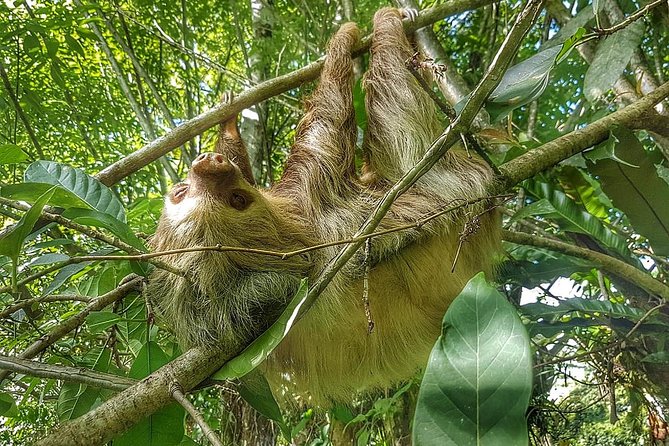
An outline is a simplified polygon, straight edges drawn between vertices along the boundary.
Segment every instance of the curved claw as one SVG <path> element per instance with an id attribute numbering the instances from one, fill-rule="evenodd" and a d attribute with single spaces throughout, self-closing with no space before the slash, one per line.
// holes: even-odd
<path id="1" fill-rule="evenodd" d="M 407 19 L 408 21 L 412 22 L 416 20 L 419 14 L 419 10 L 414 8 L 400 8 L 399 11 L 403 18 Z"/>
<path id="2" fill-rule="evenodd" d="M 229 104 L 233 101 L 234 97 L 234 93 L 231 91 L 225 91 L 222 96 L 221 99 L 221 103 L 228 104 Z"/>

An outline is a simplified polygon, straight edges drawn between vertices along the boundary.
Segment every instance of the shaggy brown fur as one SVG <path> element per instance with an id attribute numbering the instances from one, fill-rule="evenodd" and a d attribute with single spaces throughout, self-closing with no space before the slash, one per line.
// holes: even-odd
<path id="1" fill-rule="evenodd" d="M 188 180 L 170 193 L 153 243 L 156 250 L 216 244 L 284 251 L 350 237 L 367 217 L 386 189 L 412 167 L 443 129 L 431 101 L 403 65 L 412 52 L 402 28 L 400 11 L 386 7 L 375 14 L 370 67 L 364 79 L 369 126 L 364 141 L 365 164 L 361 178 L 356 175 L 354 160 L 356 128 L 352 97 L 352 61 L 349 52 L 360 37 L 355 23 L 344 24 L 330 42 L 319 86 L 309 100 L 281 181 L 269 190 L 258 190 L 249 183 L 250 166 L 234 124 L 229 124 L 217 147 L 219 154 L 202 154 L 193 165 Z M 441 319 L 450 302 L 477 271 L 491 271 L 491 259 L 499 244 L 498 218 L 493 212 L 482 215 L 480 231 L 467 239 L 459 256 L 455 273 L 450 272 L 464 223 L 484 209 L 481 205 L 437 219 L 418 230 L 397 232 L 374 238 L 370 257 L 369 299 L 375 330 L 369 335 L 363 300 L 364 255 L 360 252 L 334 280 L 263 365 L 268 378 L 275 388 L 297 392 L 317 403 L 349 399 L 356 390 L 384 387 L 410 376 L 423 366 L 440 330 Z M 333 247 L 286 260 L 249 254 L 200 252 L 172 256 L 166 260 L 189 272 L 195 283 L 161 270 L 154 274 L 147 290 L 159 315 L 185 347 L 200 344 L 224 344 L 234 351 L 266 328 L 266 322 L 293 296 L 302 277 L 315 278 L 340 247 Z M 381 223 L 381 229 L 412 223 L 458 199 L 484 197 L 493 177 L 486 163 L 453 149 L 408 192 L 401 196 Z"/>

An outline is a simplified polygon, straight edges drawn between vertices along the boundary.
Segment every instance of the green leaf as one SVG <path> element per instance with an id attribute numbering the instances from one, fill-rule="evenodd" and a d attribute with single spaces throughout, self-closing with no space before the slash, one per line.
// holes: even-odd
<path id="1" fill-rule="evenodd" d="M 469 281 L 465 288 L 450 306 L 443 320 L 442 334 L 433 348 L 419 392 L 414 419 L 413 444 L 417 446 L 528 445 L 528 434 L 525 416 L 532 388 L 532 357 L 528 335 L 513 306 L 496 290 L 486 283 L 482 272 Z"/>
<path id="2" fill-rule="evenodd" d="M 97 211 L 88 209 L 72 208 L 65 211 L 63 216 L 78 223 L 90 226 L 106 228 L 124 242 L 143 252 L 148 251 L 143 241 L 137 237 L 132 229 L 122 221 L 107 213 Z"/>
<path id="3" fill-rule="evenodd" d="M 308 290 L 307 279 L 303 279 L 296 294 L 278 319 L 260 336 L 256 339 L 242 352 L 237 356 L 229 361 L 211 377 L 214 379 L 223 380 L 241 378 L 263 362 L 289 331 L 306 297 Z"/>
<path id="4" fill-rule="evenodd" d="M 41 256 L 33 258 L 29 263 L 30 266 L 48 265 L 49 264 L 57 263 L 69 260 L 70 258 L 68 255 L 60 253 L 48 253 Z"/>
<path id="5" fill-rule="evenodd" d="M 27 154 L 18 146 L 14 144 L 0 144 L 0 165 L 7 164 L 21 163 L 29 159 Z"/>
<path id="6" fill-rule="evenodd" d="M 555 36 L 542 45 L 545 48 L 563 44 L 575 36 L 580 33 L 580 29 L 586 27 L 588 23 L 594 18 L 593 10 L 591 5 L 587 5 L 575 16 L 565 23 L 555 35 Z"/>
<path id="7" fill-rule="evenodd" d="M 15 417 L 19 414 L 14 400 L 11 395 L 5 392 L 0 392 L 0 416 L 5 417 Z"/>
<path id="8" fill-rule="evenodd" d="M 639 46 L 644 34 L 644 21 L 636 21 L 621 30 L 610 35 L 598 44 L 595 56 L 587 70 L 583 84 L 584 94 L 589 102 L 593 103 L 613 87 L 618 78 L 622 75 L 635 50 Z"/>
<path id="9" fill-rule="evenodd" d="M 589 213 L 598 218 L 603 219 L 608 218 L 609 212 L 613 205 L 608 198 L 602 191 L 599 183 L 581 170 L 570 166 L 564 166 L 560 169 L 559 180 L 565 192 L 574 199 L 576 203 L 584 206 Z"/>
<path id="10" fill-rule="evenodd" d="M 0 187 L 0 193 L 3 197 L 33 203 L 42 195 L 47 191 L 53 189 L 54 192 L 49 201 L 49 205 L 63 208 L 80 207 L 90 207 L 87 203 L 71 192 L 58 186 L 54 187 L 52 184 L 44 183 L 24 182 L 22 183 L 6 185 Z"/>
<path id="11" fill-rule="evenodd" d="M 40 51 L 40 41 L 38 37 L 32 34 L 26 34 L 23 38 L 23 48 L 26 54 L 36 53 Z"/>
<path id="12" fill-rule="evenodd" d="M 62 387 L 58 398 L 57 409 L 59 420 L 64 421 L 79 417 L 91 410 L 96 403 L 101 397 L 101 389 L 92 387 L 82 384 L 65 383 Z M 111 351 L 106 348 L 102 348 L 97 355 L 93 364 L 93 370 L 101 372 L 108 372 L 111 359 Z"/>
<path id="13" fill-rule="evenodd" d="M 548 203 L 554 208 L 554 212 L 544 212 L 544 216 L 549 216 L 557 220 L 563 230 L 586 234 L 591 236 L 597 241 L 616 252 L 623 258 L 627 260 L 631 259 L 632 255 L 627 245 L 626 239 L 612 231 L 601 222 L 602 221 L 589 213 L 583 207 L 578 205 L 569 197 L 563 192 L 546 183 L 538 182 L 527 182 L 527 190 L 539 198 L 545 198 Z"/>
<path id="14" fill-rule="evenodd" d="M 652 363 L 665 364 L 669 364 L 669 351 L 659 351 L 645 356 L 642 360 L 643 362 Z"/>
<path id="15" fill-rule="evenodd" d="M 39 218 L 43 208 L 53 194 L 53 189 L 51 189 L 38 198 L 35 203 L 22 217 L 16 225 L 0 237 L 0 256 L 6 256 L 12 259 L 13 268 L 12 271 L 12 283 L 15 284 L 16 280 L 18 258 L 22 247 L 25 240 L 32 231 L 35 224 Z"/>
<path id="16" fill-rule="evenodd" d="M 100 311 L 96 312 L 91 312 L 86 318 L 86 322 L 91 333 L 98 333 L 102 332 L 115 324 L 122 319 L 121 317 L 115 313 L 110 311 Z"/>
<path id="17" fill-rule="evenodd" d="M 66 44 L 70 47 L 71 51 L 72 50 L 81 56 L 82 58 L 85 57 L 85 53 L 83 48 L 77 39 L 68 34 L 64 36 Z"/>
<path id="18" fill-rule="evenodd" d="M 283 417 L 280 409 L 264 376 L 256 370 L 254 370 L 243 377 L 240 382 L 238 389 L 240 396 L 258 412 L 267 418 L 276 422 L 279 426 L 285 438 L 290 441 L 291 432 Z"/>
<path id="19" fill-rule="evenodd" d="M 499 84 L 491 94 L 486 107 L 491 114 L 491 118 L 498 119 L 513 109 L 530 102 L 539 97 L 543 92 L 548 84 L 551 70 L 554 66 L 557 55 L 561 52 L 561 47 L 552 47 L 544 50 L 518 64 L 511 67 L 507 70 Z"/>
<path id="20" fill-rule="evenodd" d="M 558 305 L 549 305 L 541 303 L 534 303 L 522 306 L 520 309 L 522 313 L 534 319 L 542 318 L 554 321 L 570 313 L 595 315 L 610 318 L 623 318 L 635 322 L 645 315 L 645 311 L 622 304 L 605 301 L 579 298 L 574 298 L 559 301 Z"/>
<path id="21" fill-rule="evenodd" d="M 120 221 L 125 222 L 125 211 L 120 201 L 110 189 L 96 179 L 86 174 L 82 170 L 50 161 L 37 161 L 29 166 L 25 173 L 25 182 L 31 182 L 46 183 L 59 186 L 71 192 L 88 204 L 92 208 L 100 212 L 108 214 Z"/>
<path id="22" fill-rule="evenodd" d="M 179 444 L 184 436 L 184 409 L 177 404 L 173 403 L 136 424 L 122 436 L 114 440 L 114 446 L 134 446 L 138 445 L 149 446 L 167 446 Z M 169 359 L 157 343 L 150 341 L 143 346 L 133 364 L 129 373 L 131 378 L 142 379 L 169 362 Z"/>
<path id="23" fill-rule="evenodd" d="M 627 163 L 623 164 L 611 159 L 600 159 L 591 168 L 591 172 L 598 175 L 604 191 L 611 199 L 616 207 L 625 213 L 636 231 L 646 237 L 657 255 L 669 256 L 669 185 L 665 181 L 658 177 L 655 165 L 662 161 L 662 157 L 659 153 L 646 151 L 633 132 L 624 128 L 618 128 L 613 131 L 617 141 L 615 151 L 623 156 Z"/>

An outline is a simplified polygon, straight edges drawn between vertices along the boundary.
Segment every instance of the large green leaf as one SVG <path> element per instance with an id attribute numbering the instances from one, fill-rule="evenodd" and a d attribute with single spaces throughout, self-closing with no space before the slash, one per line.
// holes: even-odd
<path id="1" fill-rule="evenodd" d="M 604 246 L 610 248 L 625 259 L 631 259 L 632 255 L 625 238 L 615 233 L 603 224 L 601 220 L 591 214 L 563 192 L 546 183 L 538 182 L 527 182 L 527 190 L 538 198 L 543 198 L 542 202 L 541 215 L 548 216 L 554 218 L 563 230 L 590 235 Z M 525 216 L 527 210 L 520 210 Z M 552 206 L 553 212 L 549 211 Z"/>
<path id="2" fill-rule="evenodd" d="M 557 46 L 546 49 L 523 61 L 511 67 L 507 70 L 499 84 L 491 94 L 486 107 L 490 114 L 492 119 L 497 119 L 506 115 L 509 111 L 528 103 L 539 97 L 543 92 L 548 84 L 551 70 L 554 66 L 557 56 L 561 52 L 561 47 Z"/>
<path id="3" fill-rule="evenodd" d="M 184 436 L 184 409 L 177 404 L 173 403 L 141 421 L 134 426 L 122 436 L 114 440 L 114 446 L 134 446 L 138 445 L 149 446 L 167 446 L 179 444 Z M 149 341 L 141 349 L 131 368 L 129 376 L 136 379 L 142 379 L 169 362 L 169 358 L 155 341 Z"/>
<path id="4" fill-rule="evenodd" d="M 82 170 L 54 162 L 41 160 L 33 163 L 25 171 L 25 182 L 45 183 L 59 186 L 71 192 L 84 201 L 93 209 L 108 214 L 121 221 L 125 222 L 125 211 L 120 201 L 109 188 L 96 179 L 86 174 Z"/>
<path id="5" fill-rule="evenodd" d="M 238 387 L 239 395 L 256 410 L 264 416 L 276 422 L 279 426 L 286 439 L 291 440 L 291 432 L 285 421 L 268 383 L 264 377 L 257 369 L 243 376 Z"/>
<path id="6" fill-rule="evenodd" d="M 234 358 L 230 360 L 212 376 L 212 378 L 222 380 L 241 378 L 262 363 L 287 334 L 293 323 L 307 294 L 308 288 L 306 279 L 303 279 L 296 294 L 278 319 L 260 336 L 253 341 L 244 351 Z"/>
<path id="7" fill-rule="evenodd" d="M 622 75 L 635 50 L 641 42 L 645 29 L 643 21 L 637 21 L 607 37 L 598 44 L 596 53 L 585 76 L 584 83 L 584 93 L 589 102 L 594 102 L 612 88 L 617 79 Z"/>
<path id="8" fill-rule="evenodd" d="M 611 132 L 615 142 L 615 154 L 625 160 L 625 165 L 612 159 L 600 159 L 591 167 L 591 171 L 599 177 L 603 190 L 611 199 L 617 208 L 624 212 L 636 230 L 647 238 L 656 254 L 669 257 L 669 185 L 658 176 L 655 164 L 659 164 L 663 157 L 658 152 L 647 152 L 632 131 L 624 128 L 617 128 Z"/>
<path id="9" fill-rule="evenodd" d="M 69 420 L 81 416 L 90 410 L 101 397 L 102 389 L 81 384 L 67 383 L 62 386 L 59 396 L 57 407 L 58 416 L 60 421 Z M 111 352 L 108 348 L 103 348 L 96 354 L 92 368 L 97 371 L 104 372 L 108 372 L 111 359 Z"/>
<path id="10" fill-rule="evenodd" d="M 414 418 L 413 441 L 416 446 L 525 445 L 529 442 L 525 415 L 532 387 L 532 357 L 527 333 L 514 308 L 499 292 L 486 283 L 484 276 L 481 272 L 471 280 L 449 308 L 444 318 L 442 333 L 432 351 L 420 389 Z"/>

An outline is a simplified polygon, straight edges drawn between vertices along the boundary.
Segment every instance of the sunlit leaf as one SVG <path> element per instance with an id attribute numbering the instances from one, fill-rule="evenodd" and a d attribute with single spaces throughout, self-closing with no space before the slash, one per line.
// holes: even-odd
<path id="1" fill-rule="evenodd" d="M 120 201 L 110 189 L 94 178 L 86 174 L 82 170 L 65 165 L 50 161 L 37 161 L 29 166 L 25 173 L 25 182 L 45 183 L 59 186 L 71 192 L 84 201 L 92 208 L 100 212 L 106 213 L 125 223 L 125 211 Z"/>
<path id="2" fill-rule="evenodd" d="M 0 144 L 0 165 L 5 164 L 9 164 L 20 163 L 25 161 L 29 159 L 27 154 L 18 146 L 14 144 Z"/>
<path id="3" fill-rule="evenodd" d="M 449 308 L 443 320 L 442 334 L 433 348 L 421 385 L 414 418 L 413 444 L 417 446 L 524 445 L 528 443 L 527 425 L 525 416 L 532 388 L 532 358 L 528 335 L 513 306 L 496 290 L 486 283 L 484 276 L 481 272 L 471 280 Z"/>

